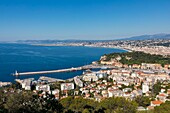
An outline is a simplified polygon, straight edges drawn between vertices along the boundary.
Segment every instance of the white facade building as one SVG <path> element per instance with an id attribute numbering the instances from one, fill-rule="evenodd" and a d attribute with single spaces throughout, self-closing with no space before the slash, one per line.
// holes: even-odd
<path id="1" fill-rule="evenodd" d="M 79 87 L 83 87 L 83 83 L 77 76 L 73 78 L 75 79 L 74 80 L 75 84 L 79 86 Z"/>
<path id="2" fill-rule="evenodd" d="M 50 91 L 50 86 L 48 85 L 37 85 L 36 88 L 36 90 L 41 91 Z"/>
<path id="3" fill-rule="evenodd" d="M 61 90 L 70 90 L 74 89 L 74 83 L 62 83 L 61 86 Z"/>
<path id="4" fill-rule="evenodd" d="M 149 91 L 149 87 L 148 83 L 143 83 L 142 86 L 142 93 L 145 93 Z"/>

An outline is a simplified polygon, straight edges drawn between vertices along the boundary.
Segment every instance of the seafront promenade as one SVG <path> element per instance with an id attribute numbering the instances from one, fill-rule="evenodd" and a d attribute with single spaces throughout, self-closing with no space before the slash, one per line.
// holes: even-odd
<path id="1" fill-rule="evenodd" d="M 87 65 L 79 67 L 74 68 L 74 67 L 66 69 L 51 70 L 47 71 L 42 71 L 28 72 L 17 72 L 17 71 L 13 74 L 14 76 L 29 75 L 44 74 L 54 73 L 69 72 L 74 71 L 85 70 L 89 69 L 102 68 L 102 67 L 107 68 L 116 68 L 113 66 L 108 66 L 98 65 L 94 65 L 90 64 L 92 65 Z"/>

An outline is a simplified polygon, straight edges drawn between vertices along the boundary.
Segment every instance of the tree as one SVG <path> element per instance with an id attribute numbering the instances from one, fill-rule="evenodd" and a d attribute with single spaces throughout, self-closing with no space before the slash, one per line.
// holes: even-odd
<path id="1" fill-rule="evenodd" d="M 153 85 L 154 94 L 157 95 L 158 95 L 161 90 L 161 82 L 158 81 L 157 83 Z"/>
<path id="2" fill-rule="evenodd" d="M 99 111 L 104 110 L 101 112 L 105 111 L 103 112 L 112 113 L 114 111 L 126 113 L 135 113 L 137 108 L 137 103 L 133 101 L 127 100 L 125 98 L 119 97 L 111 97 L 113 98 L 109 98 L 102 101 L 98 107 L 98 110 L 101 110 Z"/>
<path id="3" fill-rule="evenodd" d="M 0 113 L 7 113 L 7 111 L 4 106 L 6 98 L 6 97 L 2 91 L 1 89 L 0 94 Z"/>
<path id="4" fill-rule="evenodd" d="M 6 110 L 10 113 L 41 113 L 43 112 L 48 113 L 46 112 L 51 113 L 61 113 L 63 111 L 63 107 L 62 106 L 59 102 L 59 101 L 55 99 L 53 95 L 46 94 L 47 97 L 45 98 L 39 97 L 38 95 L 34 95 L 32 92 L 26 91 L 25 92 L 17 93 L 15 92 L 11 94 L 8 95 L 10 96 L 8 96 L 6 101 L 4 105 Z"/>
<path id="5" fill-rule="evenodd" d="M 77 112 L 81 112 L 85 111 L 84 112 L 88 110 L 89 112 L 93 112 L 95 111 L 95 107 L 96 109 L 98 105 L 98 102 L 93 101 L 95 100 L 83 99 L 82 97 L 76 98 L 72 97 L 68 97 L 66 98 L 65 98 L 61 100 L 60 101 L 60 102 L 64 108 L 65 109 L 64 111 L 66 112 L 71 111 L 69 112 L 74 112 L 79 113 Z"/>
<path id="6" fill-rule="evenodd" d="M 34 99 L 32 101 L 32 107 L 37 110 L 34 111 L 37 113 L 47 112 L 50 113 L 59 113 L 63 112 L 63 107 L 59 102 L 59 101 L 55 99 L 53 95 L 46 94 L 47 97 L 45 98 L 40 97 L 36 95 L 33 96 Z"/>
<path id="7" fill-rule="evenodd" d="M 33 111 L 29 105 L 30 101 L 31 99 L 32 101 L 32 95 L 31 93 L 27 93 L 23 92 L 24 93 L 14 93 L 9 95 L 5 104 L 5 108 L 7 109 L 9 113 L 22 113 L 23 111 L 25 112 L 29 112 Z"/>
<path id="8" fill-rule="evenodd" d="M 133 51 L 133 52 L 118 53 L 114 53 L 108 54 L 106 56 L 106 61 L 110 61 L 108 60 L 114 59 L 119 56 L 121 57 L 121 60 L 119 62 L 123 64 L 127 64 L 130 65 L 134 64 L 149 63 L 158 63 L 162 65 L 163 66 L 165 64 L 170 64 L 170 59 L 169 55 L 168 57 L 166 57 L 159 55 L 153 55 L 146 53 L 142 52 L 138 52 Z M 130 59 L 127 59 L 128 56 Z"/>
<path id="9" fill-rule="evenodd" d="M 154 113 L 170 113 L 170 102 L 168 101 L 164 102 L 166 103 L 161 104 L 161 105 L 154 108 Z"/>
<path id="10" fill-rule="evenodd" d="M 70 109 L 75 112 L 78 113 L 78 112 L 82 112 L 87 104 L 87 101 L 89 100 L 84 99 L 81 97 L 79 98 L 77 98 L 73 99 L 72 103 L 69 107 L 69 109 Z"/>
<path id="11" fill-rule="evenodd" d="M 90 113 L 90 111 L 88 109 L 84 109 L 82 113 Z"/>
<path id="12" fill-rule="evenodd" d="M 60 102 L 64 108 L 64 109 L 68 109 L 69 107 L 72 103 L 74 98 L 71 96 L 68 97 L 60 100 Z"/>
<path id="13" fill-rule="evenodd" d="M 12 83 L 9 87 L 16 89 L 21 89 L 22 87 L 20 83 L 16 82 L 17 83 Z"/>
<path id="14" fill-rule="evenodd" d="M 140 106 L 146 107 L 150 105 L 150 101 L 149 97 L 143 96 L 139 96 L 135 98 L 135 102 L 138 103 L 139 107 Z"/>

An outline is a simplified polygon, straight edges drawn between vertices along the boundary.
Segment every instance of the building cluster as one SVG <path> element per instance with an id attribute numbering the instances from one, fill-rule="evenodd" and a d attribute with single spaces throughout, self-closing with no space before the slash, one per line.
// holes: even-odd
<path id="1" fill-rule="evenodd" d="M 149 39 L 145 40 L 117 40 L 95 41 L 80 41 L 70 42 L 66 42 L 51 44 L 40 44 L 38 45 L 49 46 L 82 46 L 93 47 L 97 47 L 114 48 L 118 48 L 125 49 L 131 51 L 141 51 L 147 53 L 154 54 L 163 55 L 165 56 L 170 55 L 170 39 Z"/>
<path id="2" fill-rule="evenodd" d="M 153 86 L 159 81 L 164 83 L 161 87 L 160 93 L 155 96 L 155 100 L 150 102 L 150 107 L 149 105 L 146 109 L 141 106 L 138 108 L 139 110 L 154 109 L 155 106 L 158 106 L 166 101 L 170 101 L 170 89 L 165 88 L 167 84 L 170 84 L 170 73 L 169 69 L 165 70 L 161 65 L 157 64 L 152 64 L 142 63 L 140 66 L 135 64 L 130 67 L 126 68 L 122 67 L 117 64 L 117 68 L 104 68 L 100 69 L 97 71 L 85 70 L 82 74 L 81 76 L 77 76 L 72 79 L 66 80 L 57 79 L 43 76 L 36 80 L 34 78 L 22 79 L 24 80 L 16 79 L 16 80 L 21 86 L 21 90 L 31 90 L 38 95 L 44 98 L 46 98 L 47 94 L 49 94 L 54 95 L 55 99 L 60 99 L 65 98 L 69 96 L 82 97 L 88 99 L 93 99 L 100 102 L 102 100 L 106 98 L 113 97 L 123 97 L 132 100 L 139 96 L 147 96 L 149 97 L 153 95 Z M 59 87 L 53 87 L 52 89 L 52 85 L 56 83 L 57 82 L 59 83 Z M 109 61 L 113 63 L 106 65 L 112 65 L 117 63 L 113 61 Z M 106 58 L 103 55 L 102 59 Z M 118 61 L 121 58 L 117 58 Z"/>
<path id="3" fill-rule="evenodd" d="M 106 61 L 106 57 L 105 55 L 101 57 L 100 60 L 100 64 L 105 65 L 109 65 L 121 68 L 127 68 L 136 69 L 151 70 L 157 70 L 161 71 L 159 70 L 169 71 L 170 68 L 170 64 L 165 64 L 163 67 L 161 64 L 155 63 L 148 63 L 134 64 L 131 65 L 123 64 L 120 62 L 118 62 L 122 59 L 121 58 L 119 55 L 117 58 L 112 59 L 108 61 L 107 59 Z M 128 60 L 131 58 L 125 58 Z"/>
<path id="4" fill-rule="evenodd" d="M 81 76 L 76 76 L 72 79 L 64 80 L 47 77 L 42 76 L 37 81 L 33 78 L 23 79 L 24 80 L 16 79 L 16 80 L 21 86 L 21 90 L 30 90 L 32 91 L 41 97 L 46 98 L 47 94 L 54 95 L 55 99 L 62 99 L 68 97 L 68 96 L 81 97 L 88 99 L 92 99 L 99 102 L 106 98 L 113 97 L 123 97 L 127 99 L 133 100 L 139 96 L 145 96 L 150 97 L 155 96 L 153 100 L 154 101 L 150 101 L 150 105 L 146 108 L 139 106 L 138 110 L 147 110 L 154 109 L 155 106 L 159 106 L 167 101 L 170 101 L 170 88 L 167 89 L 168 84 L 170 87 L 170 65 L 168 64 L 163 67 L 161 64 L 142 63 L 141 65 L 135 64 L 130 65 L 122 64 L 118 61 L 122 58 L 118 56 L 118 57 L 110 61 L 106 61 L 106 56 L 101 56 L 100 63 L 101 69 L 95 69 L 98 71 L 93 71 L 89 69 L 84 71 Z M 162 83 L 160 91 L 155 95 L 154 90 L 154 85 L 158 83 L 158 82 Z M 102 66 L 109 66 L 112 68 L 105 68 Z M 128 56 L 126 59 L 130 59 Z M 95 66 L 96 65 L 94 61 Z M 0 84 L 1 86 L 1 81 Z M 57 87 L 56 85 L 57 82 Z"/>
<path id="5" fill-rule="evenodd" d="M 135 69 L 137 68 L 107 68 L 99 69 L 98 71 L 94 71 L 88 70 L 84 71 L 81 76 L 77 76 L 72 79 L 66 80 L 62 80 L 43 76 L 36 80 L 34 78 L 22 79 L 24 80 L 16 79 L 16 80 L 21 86 L 21 91 L 24 90 L 30 90 L 32 91 L 41 97 L 46 98 L 47 94 L 54 95 L 55 99 L 60 99 L 65 98 L 69 96 L 82 97 L 88 99 L 93 99 L 100 102 L 102 100 L 106 98 L 113 97 L 123 97 L 132 100 L 139 96 L 147 96 L 149 97 L 153 95 L 153 87 L 158 81 L 160 82 L 164 82 L 159 93 L 155 96 L 155 100 L 150 102 L 150 107 L 149 105 L 146 109 L 141 106 L 137 109 L 142 110 L 147 110 L 154 109 L 155 106 L 158 106 L 166 101 L 170 101 L 170 89 L 166 89 L 166 85 L 170 84 L 170 75 L 169 71 L 162 71 L 162 68 L 157 68 L 161 65 L 155 65 L 147 64 L 143 63 L 143 68 Z M 55 82 L 59 83 L 57 88 L 52 86 L 57 83 Z M 151 66 L 154 69 L 150 70 Z"/>
<path id="6" fill-rule="evenodd" d="M 158 81 L 163 82 L 164 80 L 164 85 L 161 86 L 161 90 L 157 96 L 156 94 L 155 100 L 150 102 L 150 106 L 147 106 L 149 107 L 143 109 L 143 110 L 147 110 L 154 109 L 155 106 L 158 106 L 166 101 L 170 101 L 170 98 L 167 97 L 170 96 L 170 89 L 165 89 L 166 85 L 170 84 L 170 77 L 169 73 L 163 72 L 152 71 L 127 69 L 107 69 L 105 70 L 100 70 L 96 72 L 90 71 L 89 70 L 85 72 L 82 76 L 75 77 L 73 81 L 68 84 L 68 83 L 64 83 L 65 89 L 62 88 L 62 93 L 64 96 L 60 98 L 64 98 L 68 96 L 68 92 L 72 90 L 73 91 L 72 95 L 76 96 L 81 96 L 87 99 L 93 99 L 100 102 L 102 100 L 106 98 L 113 97 L 124 97 L 132 100 L 139 96 L 147 96 L 149 97 L 153 95 L 153 87 Z M 80 84 L 77 83 L 75 79 L 78 79 L 82 82 L 79 82 Z M 142 109 L 141 105 L 139 108 L 141 111 Z M 83 82 L 83 87 L 82 85 Z M 72 85 L 75 84 L 74 86 Z"/>
<path id="7" fill-rule="evenodd" d="M 59 95 L 60 91 L 59 89 L 52 89 L 51 91 L 51 84 L 55 83 L 57 81 L 63 82 L 65 80 L 57 79 L 49 77 L 41 76 L 43 77 L 41 77 L 37 80 L 33 79 L 35 78 L 31 78 L 20 80 L 21 79 L 16 79 L 14 80 L 20 84 L 22 89 L 25 90 L 31 90 L 35 93 L 39 95 L 41 97 L 42 97 L 46 98 L 47 94 L 48 94 L 52 95 L 51 94 L 55 96 L 55 99 L 59 99 Z"/>
<path id="8" fill-rule="evenodd" d="M 0 80 L 0 87 L 11 85 L 11 82 L 1 82 Z"/>
<path id="9" fill-rule="evenodd" d="M 132 46 L 125 46 L 124 49 L 127 49 L 133 51 L 139 51 L 152 54 L 161 55 L 165 56 L 170 55 L 170 47 L 160 46 L 148 46 L 150 47 L 146 46 L 142 47 L 144 46 L 140 47 Z"/>

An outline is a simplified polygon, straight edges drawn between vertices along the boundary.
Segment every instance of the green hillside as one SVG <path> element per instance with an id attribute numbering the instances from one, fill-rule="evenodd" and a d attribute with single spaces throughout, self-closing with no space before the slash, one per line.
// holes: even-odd
<path id="1" fill-rule="evenodd" d="M 106 61 L 108 61 L 112 59 L 118 58 L 120 55 L 121 59 L 120 62 L 123 64 L 130 64 L 128 65 L 133 64 L 149 63 L 158 63 L 163 65 L 166 64 L 170 64 L 170 57 L 164 57 L 160 55 L 153 55 L 141 52 L 127 52 L 123 53 L 115 53 L 107 54 L 106 57 Z"/>

